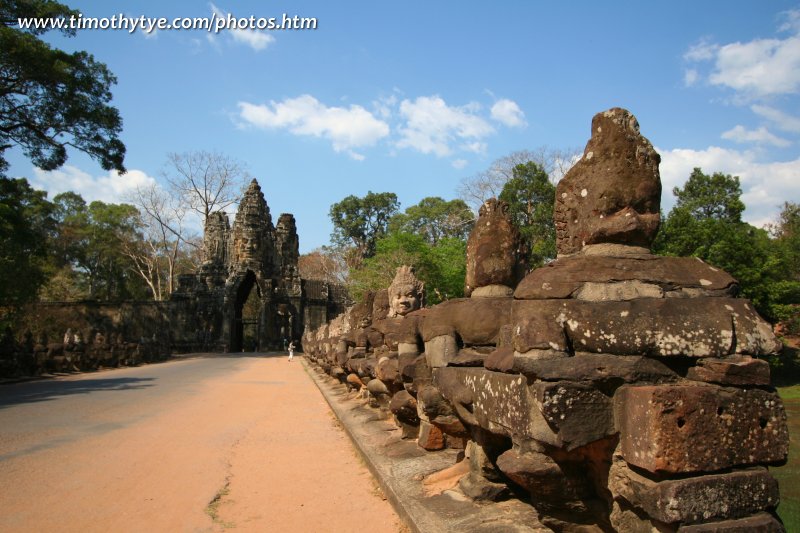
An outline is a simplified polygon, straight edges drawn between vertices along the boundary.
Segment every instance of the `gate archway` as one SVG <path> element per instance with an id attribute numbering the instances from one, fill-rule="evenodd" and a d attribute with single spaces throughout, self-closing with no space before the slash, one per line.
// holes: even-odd
<path id="1" fill-rule="evenodd" d="M 261 348 L 260 344 L 261 332 L 261 316 L 263 312 L 263 307 L 261 291 L 253 271 L 248 270 L 236 290 L 232 320 L 230 350 L 231 352 L 252 351 L 257 351 Z"/>

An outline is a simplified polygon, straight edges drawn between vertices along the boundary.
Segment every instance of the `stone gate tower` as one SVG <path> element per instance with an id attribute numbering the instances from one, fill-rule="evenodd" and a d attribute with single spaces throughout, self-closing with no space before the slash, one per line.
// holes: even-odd
<path id="1" fill-rule="evenodd" d="M 299 243 L 294 215 L 285 213 L 280 215 L 277 225 L 273 225 L 271 214 L 258 182 L 254 179 L 244 194 L 231 227 L 225 212 L 212 212 L 206 224 L 204 236 L 204 261 L 197 273 L 181 276 L 178 289 L 172 295 L 175 327 L 174 334 L 176 349 L 239 351 L 246 349 L 268 350 L 282 347 L 284 341 L 299 340 L 305 326 L 316 328 L 343 310 L 344 294 L 341 288 L 322 282 L 301 279 L 298 271 Z M 247 301 L 251 310 L 256 307 L 255 313 L 245 317 L 244 308 Z M 246 336 L 251 345 L 245 346 Z"/>

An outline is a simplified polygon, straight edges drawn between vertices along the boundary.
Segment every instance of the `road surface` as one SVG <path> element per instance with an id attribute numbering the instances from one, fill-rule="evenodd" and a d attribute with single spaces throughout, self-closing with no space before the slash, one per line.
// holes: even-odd
<path id="1" fill-rule="evenodd" d="M 76 531 L 155 532 L 220 531 L 235 527 L 237 531 L 399 532 L 403 527 L 390 505 L 386 502 L 299 360 L 288 362 L 286 356 L 206 356 L 158 364 L 0 386 L 0 532 Z"/>

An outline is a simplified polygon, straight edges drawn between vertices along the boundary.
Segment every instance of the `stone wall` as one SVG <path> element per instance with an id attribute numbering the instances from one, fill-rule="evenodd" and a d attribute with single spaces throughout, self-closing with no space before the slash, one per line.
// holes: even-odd
<path id="1" fill-rule="evenodd" d="M 779 501 L 778 485 L 767 469 L 786 460 L 789 440 L 783 404 L 771 385 L 766 356 L 781 348 L 770 327 L 738 293 L 736 279 L 694 258 L 654 257 L 648 249 L 658 229 L 661 186 L 658 170 L 659 158 L 631 113 L 617 107 L 595 116 L 584 156 L 558 184 L 554 218 L 557 229 L 558 259 L 517 281 L 518 232 L 509 225 L 502 202 L 487 202 L 468 246 L 468 297 L 394 317 L 387 316 L 393 290 L 371 296 L 319 329 L 307 332 L 303 340 L 310 359 L 395 420 L 405 436 L 431 452 L 444 447 L 464 447 L 470 470 L 460 481 L 460 490 L 471 499 L 493 501 L 520 494 L 535 508 L 544 524 L 556 531 L 783 531 L 774 511 Z"/>
<path id="2" fill-rule="evenodd" d="M 52 302 L 32 304 L 25 308 L 15 334 L 10 328 L 3 332 L 0 342 L 0 377 L 15 377 L 53 372 L 94 370 L 101 366 L 132 365 L 163 360 L 169 356 L 171 347 L 170 306 L 164 302 L 135 302 L 108 303 L 88 301 L 84 302 Z"/>

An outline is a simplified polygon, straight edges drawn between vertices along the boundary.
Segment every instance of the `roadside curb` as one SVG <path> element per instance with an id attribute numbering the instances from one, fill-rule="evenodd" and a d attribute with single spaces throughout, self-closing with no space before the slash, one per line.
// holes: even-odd
<path id="1" fill-rule="evenodd" d="M 299 357 L 307 373 L 315 383 L 385 495 L 403 521 L 416 533 L 442 533 L 454 531 L 465 531 L 485 533 L 537 532 L 552 531 L 542 526 L 536 513 L 531 506 L 514 499 L 487 505 L 473 502 L 455 488 L 431 495 L 425 494 L 423 479 L 433 473 L 443 470 L 456 464 L 458 451 L 451 449 L 427 453 L 413 440 L 402 440 L 400 429 L 347 390 L 346 386 L 314 368 L 304 357 Z"/>

